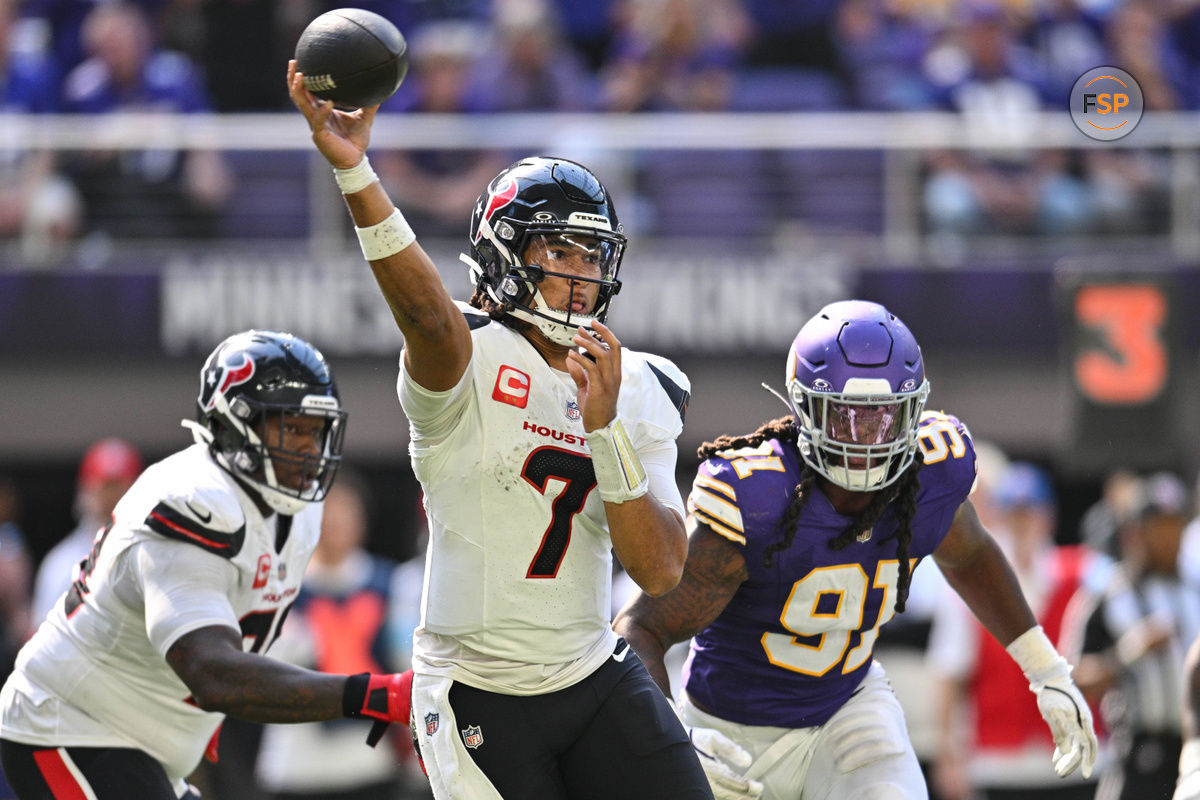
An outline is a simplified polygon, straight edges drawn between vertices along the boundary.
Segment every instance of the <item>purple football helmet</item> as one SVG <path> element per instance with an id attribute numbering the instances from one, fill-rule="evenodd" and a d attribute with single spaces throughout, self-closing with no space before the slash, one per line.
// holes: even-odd
<path id="1" fill-rule="evenodd" d="M 837 485 L 852 491 L 874 491 L 892 484 L 914 460 L 918 446 L 917 427 L 929 392 L 920 347 L 904 323 L 877 303 L 857 300 L 832 302 L 808 321 L 795 337 L 788 358 L 786 379 L 789 399 L 799 434 L 798 443 L 803 460 L 816 472 Z"/>

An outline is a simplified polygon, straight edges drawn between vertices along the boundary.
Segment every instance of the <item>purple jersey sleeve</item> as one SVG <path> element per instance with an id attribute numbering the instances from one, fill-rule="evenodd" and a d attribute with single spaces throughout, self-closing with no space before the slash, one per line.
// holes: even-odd
<path id="1" fill-rule="evenodd" d="M 774 553 L 770 567 L 766 565 L 765 550 L 785 537 L 780 523 L 804 468 L 794 443 L 771 440 L 759 447 L 723 452 L 701 464 L 687 506 L 696 519 L 742 548 L 749 576 L 717 619 L 694 638 L 684 673 L 684 687 L 694 701 L 715 715 L 738 723 L 795 728 L 823 724 L 844 704 L 866 674 L 880 627 L 893 616 L 899 572 L 895 539 L 900 524 L 894 505 L 886 509 L 866 539 L 834 551 L 829 545 L 854 519 L 837 513 L 822 492 L 816 490 L 804 507 L 791 547 Z M 919 441 L 925 464 L 921 472 L 908 559 L 914 565 L 939 545 L 975 480 L 975 454 L 966 428 L 952 416 L 930 412 L 922 420 Z"/>

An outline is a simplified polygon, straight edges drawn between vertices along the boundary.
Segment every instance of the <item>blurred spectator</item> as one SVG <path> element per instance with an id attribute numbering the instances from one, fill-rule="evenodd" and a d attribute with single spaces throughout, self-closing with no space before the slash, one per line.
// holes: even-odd
<path id="1" fill-rule="evenodd" d="M 26 151 L 0 146 L 0 239 L 21 238 L 23 259 L 33 266 L 51 265 L 63 256 L 63 247 L 78 233 L 81 219 L 81 204 L 75 188 L 57 172 L 54 154 L 48 151 Z M 0 112 L 38 113 L 57 111 L 59 73 L 47 50 L 48 27 L 40 20 L 19 17 L 17 0 L 0 0 Z"/>
<path id="2" fill-rule="evenodd" d="M 143 460 L 136 448 L 122 439 L 111 437 L 94 442 L 85 453 L 78 468 L 74 512 L 79 524 L 47 552 L 38 566 L 32 608 L 34 624 L 40 623 L 71 584 L 76 566 L 89 555 L 95 535 L 110 521 L 114 507 L 143 470 Z"/>
<path id="3" fill-rule="evenodd" d="M 614 112 L 671 111 L 729 111 L 738 60 L 751 32 L 748 18 L 733 0 L 627 0 L 621 8 L 620 24 L 614 36 L 612 51 L 601 73 L 603 107 Z M 709 237 L 724 235 L 752 238 L 772 233 L 775 215 L 763 190 L 764 152 L 749 150 L 667 150 L 639 152 L 636 168 L 639 179 L 638 214 L 625 216 L 658 234 L 673 237 Z M 721 219 L 720 231 L 713 229 L 713 219 Z"/>
<path id="4" fill-rule="evenodd" d="M 96 7 L 114 0 L 24 0 L 21 13 L 26 17 L 39 20 L 47 26 L 49 35 L 49 52 L 63 74 L 68 72 L 84 60 L 87 55 L 83 41 L 83 28 L 87 17 Z M 137 4 L 145 13 L 149 19 L 157 19 L 172 0 L 125 0 Z"/>
<path id="5" fill-rule="evenodd" d="M 513 159 L 499 151 L 419 150 L 373 152 L 372 162 L 384 185 L 399 204 L 403 205 L 410 224 L 422 237 L 459 236 L 482 187 Z M 480 45 L 487 32 L 476 23 L 461 21 L 431 22 L 420 29 L 410 44 L 410 72 L 399 92 L 381 107 L 381 112 L 402 111 L 406 113 L 462 113 L 480 110 L 469 97 L 469 74 L 481 52 Z"/>
<path id="6" fill-rule="evenodd" d="M 164 40 L 192 55 L 203 69 L 214 111 L 231 112 L 277 110 L 287 105 L 287 97 L 277 79 L 278 66 L 291 58 L 298 35 L 310 20 L 310 3 L 293 0 L 173 0 L 169 18 L 173 21 L 171 38 Z M 181 37 L 189 34 L 193 37 L 189 42 Z"/>
<path id="7" fill-rule="evenodd" d="M 928 223 L 936 233 L 1034 233 L 1062 234 L 1086 231 L 1093 218 L 1090 196 L 1078 173 L 1081 169 L 1072 154 L 1062 151 L 1034 151 L 1018 148 L 1001 152 L 941 151 L 930 157 L 930 175 L 925 190 L 924 204 Z M 967 121 L 992 127 L 996 118 L 1005 118 L 1016 132 L 1030 113 L 1039 111 L 1048 99 L 1046 87 L 1031 58 L 1018 42 L 1018 28 L 1005 7 L 989 0 L 971 0 L 961 6 L 952 37 L 929 52 L 925 67 L 941 107 L 960 112 Z"/>
<path id="8" fill-rule="evenodd" d="M 593 73 L 598 72 L 609 49 L 616 15 L 616 8 L 620 0 L 556 0 L 555 4 L 561 13 L 564 29 L 564 34 L 583 59 L 587 68 Z"/>
<path id="9" fill-rule="evenodd" d="M 1200 4 L 1189 0 L 1170 6 L 1169 28 L 1173 49 L 1179 54 L 1182 85 L 1176 86 L 1182 106 L 1190 110 L 1200 109 Z"/>
<path id="10" fill-rule="evenodd" d="M 1128 518 L 1133 505 L 1139 498 L 1140 482 L 1135 473 L 1127 469 L 1114 469 L 1103 480 L 1101 497 L 1084 511 L 1080 523 L 1080 538 L 1085 545 L 1114 559 L 1120 558 L 1120 546 L 1117 534 L 1121 521 Z"/>
<path id="11" fill-rule="evenodd" d="M 1078 666 L 1074 674 L 1077 684 L 1089 699 L 1099 701 L 1103 721 L 1109 732 L 1115 758 L 1103 773 L 1095 800 L 1136 800 L 1170 796 L 1174 790 L 1182 741 L 1180 705 L 1184 655 L 1200 629 L 1200 588 L 1181 581 L 1177 568 L 1182 532 L 1192 512 L 1190 493 L 1181 479 L 1172 473 L 1158 473 L 1137 484 L 1134 499 L 1120 527 L 1120 563 L 1101 592 L 1083 592 L 1079 618 L 1072 633 L 1080 641 L 1063 647 Z"/>
<path id="12" fill-rule="evenodd" d="M 1105 41 L 1105 12 L 1093 3 L 1085 3 L 1078 0 L 1047 0 L 1030 5 L 1031 17 L 1022 37 L 1035 63 L 1049 103 L 1065 107 L 1069 93 L 1075 82 L 1083 73 L 1097 66 L 1114 62 L 1110 60 Z"/>
<path id="13" fill-rule="evenodd" d="M 719 110 L 728 107 L 733 73 L 751 33 L 749 20 L 734 0 L 625 0 L 611 51 L 602 70 L 602 105 L 610 111 Z"/>
<path id="14" fill-rule="evenodd" d="M 926 666 L 932 677 L 939 737 L 934 776 L 936 790 L 944 800 L 966 800 L 975 791 L 988 800 L 1003 798 L 1030 800 L 1082 800 L 1093 797 L 1094 783 L 1086 783 L 1078 773 L 1059 780 L 1046 756 L 1054 746 L 1024 677 L 1001 646 L 973 619 L 966 607 L 948 592 L 936 608 Z M 1001 521 L 991 532 L 1006 553 L 1032 610 L 1051 641 L 1058 645 L 1066 607 L 1097 562 L 1093 552 L 1079 546 L 1055 547 L 1057 499 L 1049 477 L 1039 468 L 1023 461 L 1010 464 L 996 485 L 994 497 Z"/>
<path id="15" fill-rule="evenodd" d="M 1125 0 L 1116 6 L 1108 21 L 1107 30 L 1108 40 L 1114 63 L 1134 76 L 1142 90 L 1145 111 L 1166 111 L 1179 109 L 1180 104 L 1176 86 L 1186 83 L 1186 68 L 1182 58 L 1175 48 L 1165 16 L 1171 3 L 1153 2 L 1149 0 Z"/>
<path id="16" fill-rule="evenodd" d="M 560 20 L 547 0 L 495 0 L 490 47 L 476 63 L 471 82 L 471 91 L 479 107 L 494 111 L 589 111 L 595 104 L 596 86 L 581 61 L 566 43 Z"/>
<path id="17" fill-rule="evenodd" d="M 363 479 L 343 466 L 326 499 L 320 539 L 304 578 L 304 583 L 271 655 L 291 663 L 327 672 L 344 673 L 403 671 L 410 666 L 412 630 L 398 628 L 412 624 L 415 609 L 400 604 L 411 603 L 412 592 L 399 581 L 421 576 L 401 572 L 394 562 L 369 554 L 364 548 L 369 522 L 369 491 Z M 394 725 L 391 732 L 393 747 L 382 745 L 374 749 L 365 746 L 363 725 L 354 721 L 335 720 L 323 723 L 264 726 L 256 771 L 259 784 L 272 800 L 392 800 L 430 796 L 428 785 L 415 762 L 409 729 Z"/>
<path id="18" fill-rule="evenodd" d="M 748 44 L 747 64 L 757 67 L 801 67 L 832 71 L 836 68 L 838 57 L 831 39 L 831 25 L 839 0 L 807 0 L 803 3 L 792 0 L 742 0 L 742 4 L 751 21 L 753 34 Z"/>
<path id="19" fill-rule="evenodd" d="M 72 164 L 72 174 L 84 197 L 89 230 L 124 238 L 208 236 L 214 232 L 219 210 L 232 190 L 231 176 L 218 152 L 203 150 L 148 150 L 119 152 L 85 151 Z M 129 2 L 98 5 L 85 19 L 82 35 L 89 58 L 69 73 L 64 86 L 64 109 L 70 112 L 91 113 L 125 111 L 192 113 L 210 110 L 200 72 L 183 54 L 157 49 L 146 14 Z"/>
<path id="20" fill-rule="evenodd" d="M 933 103 L 933 92 L 921 69 L 921 62 L 931 43 L 932 31 L 911 17 L 893 13 L 887 0 L 844 0 L 837 9 L 834 30 L 834 36 L 842 68 L 849 86 L 855 107 L 868 110 L 891 111 L 906 111 L 927 108 Z"/>
<path id="21" fill-rule="evenodd" d="M 15 655 L 33 630 L 29 602 L 32 567 L 23 532 L 19 524 L 20 500 L 15 484 L 7 475 L 0 475 L 0 675 L 7 677 L 12 668 Z"/>

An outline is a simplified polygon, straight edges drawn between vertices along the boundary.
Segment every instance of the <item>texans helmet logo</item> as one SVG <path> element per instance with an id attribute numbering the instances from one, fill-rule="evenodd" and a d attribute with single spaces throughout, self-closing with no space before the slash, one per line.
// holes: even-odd
<path id="1" fill-rule="evenodd" d="M 516 197 L 519 188 L 515 180 L 509 179 L 494 189 L 490 190 L 487 204 L 482 213 L 482 220 L 487 223 L 490 229 L 492 218 L 498 211 L 511 203 Z M 482 231 L 482 224 L 476 237 L 477 241 Z"/>
<path id="2" fill-rule="evenodd" d="M 255 370 L 255 362 L 244 353 L 239 353 L 243 362 L 235 366 L 224 363 L 209 368 L 208 373 L 205 378 L 205 394 L 203 408 L 207 411 L 213 409 L 218 396 L 224 396 L 232 386 L 247 382 L 252 376 Z"/>

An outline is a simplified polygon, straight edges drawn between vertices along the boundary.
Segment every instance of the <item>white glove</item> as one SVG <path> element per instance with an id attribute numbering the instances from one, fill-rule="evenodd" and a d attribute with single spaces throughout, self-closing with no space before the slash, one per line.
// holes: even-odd
<path id="1" fill-rule="evenodd" d="M 1200 739 L 1192 738 L 1185 741 L 1183 746 L 1179 763 L 1179 779 L 1172 800 L 1200 800 Z"/>
<path id="2" fill-rule="evenodd" d="M 1007 649 L 1023 670 L 1037 699 L 1038 709 L 1049 727 L 1056 745 L 1053 757 L 1054 772 L 1060 777 L 1065 777 L 1081 766 L 1084 779 L 1091 777 L 1098 750 L 1091 711 L 1081 693 L 1070 678 L 1071 667 L 1056 651 L 1040 626 L 1035 626 L 1012 642 Z"/>
<path id="3" fill-rule="evenodd" d="M 1059 777 L 1065 777 L 1081 765 L 1084 779 L 1091 777 L 1098 749 L 1091 712 L 1084 698 L 1069 676 L 1069 668 L 1064 660 L 1065 674 L 1045 681 L 1040 684 L 1031 682 L 1031 690 L 1035 692 L 1039 710 L 1050 728 L 1056 744 L 1053 760 L 1055 771 Z"/>
<path id="4" fill-rule="evenodd" d="M 753 760 L 750 754 L 724 734 L 712 728 L 693 728 L 685 726 L 713 792 L 715 800 L 754 800 L 761 797 L 763 790 L 761 782 L 745 778 L 744 773 L 751 765 Z"/>

